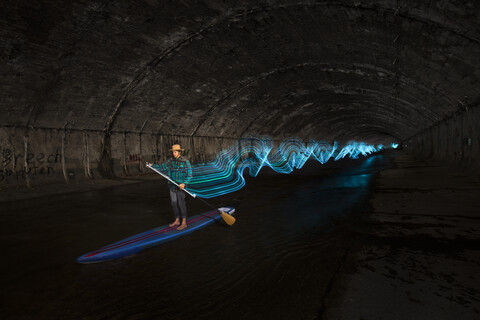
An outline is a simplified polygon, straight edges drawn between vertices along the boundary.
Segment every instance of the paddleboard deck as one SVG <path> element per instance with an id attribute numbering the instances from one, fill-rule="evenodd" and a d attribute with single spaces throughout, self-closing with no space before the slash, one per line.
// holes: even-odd
<path id="1" fill-rule="evenodd" d="M 166 225 L 135 235 L 88 253 L 77 258 L 77 263 L 93 263 L 106 261 L 116 259 L 135 254 L 147 248 L 158 245 L 165 242 L 170 241 L 193 232 L 215 222 L 217 220 L 222 220 L 221 215 L 222 211 L 228 214 L 233 215 L 236 210 L 232 207 L 223 207 L 212 211 L 207 212 L 187 218 L 188 228 L 181 230 L 177 230 L 177 227 L 172 227 Z"/>

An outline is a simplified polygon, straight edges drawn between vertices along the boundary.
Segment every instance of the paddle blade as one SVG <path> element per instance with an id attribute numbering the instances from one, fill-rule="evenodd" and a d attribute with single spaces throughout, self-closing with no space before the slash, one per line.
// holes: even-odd
<path id="1" fill-rule="evenodd" d="M 233 225 L 235 222 L 236 221 L 234 217 L 224 212 L 221 212 L 221 216 L 225 222 L 229 225 Z"/>

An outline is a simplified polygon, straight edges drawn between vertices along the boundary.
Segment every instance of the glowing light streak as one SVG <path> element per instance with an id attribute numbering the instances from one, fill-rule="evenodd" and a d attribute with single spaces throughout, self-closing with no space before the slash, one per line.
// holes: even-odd
<path id="1" fill-rule="evenodd" d="M 301 169 L 309 158 L 323 164 L 331 159 L 338 160 L 347 157 L 354 159 L 385 149 L 385 145 L 371 145 L 361 142 L 351 142 L 341 146 L 336 142 L 332 144 L 314 141 L 310 141 L 305 145 L 302 141 L 295 139 L 287 139 L 274 148 L 274 141 L 270 139 L 252 137 L 242 139 L 229 148 L 218 153 L 214 161 L 206 163 L 192 165 L 193 177 L 188 186 L 188 190 L 202 198 L 211 198 L 236 191 L 245 186 L 244 171 L 248 167 L 250 176 L 256 177 L 263 167 L 267 166 L 279 173 L 289 174 L 295 169 Z M 392 148 L 397 144 L 391 143 Z"/>

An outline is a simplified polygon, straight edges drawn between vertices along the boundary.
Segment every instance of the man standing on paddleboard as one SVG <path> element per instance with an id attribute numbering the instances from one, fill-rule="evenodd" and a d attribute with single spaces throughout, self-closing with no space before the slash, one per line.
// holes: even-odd
<path id="1" fill-rule="evenodd" d="M 169 159 L 164 163 L 159 165 L 155 164 L 151 165 L 152 167 L 164 172 L 166 174 L 180 186 L 178 187 L 170 181 L 168 183 L 170 194 L 171 203 L 174 211 L 175 221 L 169 225 L 172 227 L 178 226 L 177 230 L 184 230 L 187 226 L 187 210 L 185 200 L 185 192 L 183 191 L 192 178 L 192 170 L 190 162 L 181 155 L 184 151 L 179 144 L 174 144 L 169 151 L 172 152 L 173 157 Z M 180 224 L 180 218 L 182 219 Z"/>

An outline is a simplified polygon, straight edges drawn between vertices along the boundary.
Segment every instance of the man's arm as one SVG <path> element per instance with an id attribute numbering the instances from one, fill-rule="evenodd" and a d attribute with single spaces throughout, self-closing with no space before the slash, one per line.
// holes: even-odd
<path id="1" fill-rule="evenodd" d="M 185 184 L 188 184 L 191 180 L 193 176 L 192 168 L 190 163 L 187 159 L 186 161 L 187 175 L 186 174 Z"/>
<path id="2" fill-rule="evenodd" d="M 168 168 L 167 163 L 155 164 L 157 163 L 151 163 L 147 162 L 146 165 L 149 165 L 154 168 L 158 170 L 164 172 L 162 173 L 166 173 L 168 172 Z"/>
<path id="3" fill-rule="evenodd" d="M 186 172 L 185 176 L 183 178 L 183 183 L 181 183 L 179 184 L 180 188 L 180 190 L 183 190 L 190 181 L 191 180 L 193 175 L 192 173 L 192 169 L 189 161 L 187 159 L 185 162 Z"/>

